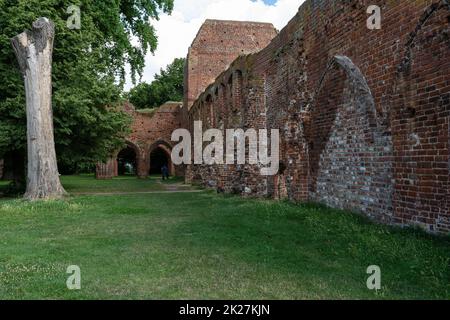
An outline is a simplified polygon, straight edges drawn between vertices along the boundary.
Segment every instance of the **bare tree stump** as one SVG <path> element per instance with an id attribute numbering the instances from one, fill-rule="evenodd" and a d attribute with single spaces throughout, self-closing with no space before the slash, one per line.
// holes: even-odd
<path id="1" fill-rule="evenodd" d="M 27 188 L 25 198 L 29 200 L 48 199 L 55 199 L 62 198 L 66 193 L 60 182 L 55 150 L 52 105 L 52 60 L 54 33 L 54 24 L 48 18 L 39 18 L 33 25 L 32 31 L 26 31 L 13 38 L 11 42 L 16 54 L 22 74 L 24 78 L 26 95 L 27 133 L 28 155 Z"/>

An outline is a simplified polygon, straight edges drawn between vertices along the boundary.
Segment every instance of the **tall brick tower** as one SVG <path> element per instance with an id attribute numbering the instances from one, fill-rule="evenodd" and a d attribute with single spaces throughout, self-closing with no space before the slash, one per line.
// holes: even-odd
<path id="1" fill-rule="evenodd" d="M 268 23 L 212 20 L 206 20 L 200 29 L 189 50 L 185 70 L 185 83 L 184 106 L 186 110 L 190 109 L 193 103 L 206 88 L 210 84 L 240 55 L 244 55 L 257 52 L 266 47 L 277 34 L 277 31 L 272 24 Z"/>

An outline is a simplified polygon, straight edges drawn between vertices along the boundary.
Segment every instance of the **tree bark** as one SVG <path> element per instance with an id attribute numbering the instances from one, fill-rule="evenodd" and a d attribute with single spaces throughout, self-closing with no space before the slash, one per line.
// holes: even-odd
<path id="1" fill-rule="evenodd" d="M 24 197 L 29 200 L 50 199 L 62 198 L 66 193 L 60 182 L 55 149 L 54 138 L 52 104 L 52 60 L 54 33 L 54 24 L 46 18 L 39 18 L 33 25 L 32 31 L 26 31 L 13 38 L 11 42 L 16 54 L 22 74 L 24 78 L 26 95 L 27 133 L 27 149 L 28 154 L 27 189 Z"/>

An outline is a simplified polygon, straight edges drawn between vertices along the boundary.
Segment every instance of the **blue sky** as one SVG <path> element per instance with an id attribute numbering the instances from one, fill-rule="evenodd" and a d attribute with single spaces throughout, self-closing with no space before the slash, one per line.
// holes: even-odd
<path id="1" fill-rule="evenodd" d="M 276 3 L 278 1 L 276 0 L 263 0 L 264 2 L 265 3 L 269 5 L 272 5 Z"/>

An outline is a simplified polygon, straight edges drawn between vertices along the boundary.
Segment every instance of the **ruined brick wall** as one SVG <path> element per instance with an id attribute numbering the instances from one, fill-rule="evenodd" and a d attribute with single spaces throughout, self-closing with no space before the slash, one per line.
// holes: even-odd
<path id="1" fill-rule="evenodd" d="M 189 111 L 188 119 L 191 130 L 194 120 L 202 120 L 207 123 L 206 127 L 227 128 L 256 128 L 279 129 L 281 137 L 280 173 L 276 176 L 266 177 L 259 175 L 259 167 L 250 165 L 238 166 L 190 166 L 189 177 L 197 179 L 208 185 L 220 187 L 229 192 L 276 198 L 286 198 L 296 201 L 318 201 L 334 207 L 361 212 L 377 220 L 392 224 L 421 226 L 431 232 L 450 233 L 449 129 L 450 125 L 450 27 L 450 7 L 447 0 L 399 1 L 376 0 L 366 1 L 308 0 L 301 6 L 298 13 L 267 47 L 258 53 L 239 57 L 200 95 Z M 369 30 L 365 24 L 369 16 L 366 11 L 369 5 L 378 5 L 382 11 L 382 30 Z"/>
<path id="2" fill-rule="evenodd" d="M 151 166 L 150 155 L 155 148 L 161 148 L 167 153 L 170 170 L 172 175 L 184 176 L 184 168 L 180 166 L 176 166 L 172 164 L 170 155 L 174 144 L 171 140 L 171 135 L 174 130 L 182 127 L 182 102 L 168 102 L 158 108 L 148 111 L 143 111 L 135 110 L 134 106 L 128 103 L 124 104 L 124 110 L 132 116 L 133 120 L 131 129 L 132 131 L 126 140 L 126 144 L 136 152 L 137 174 L 140 178 L 148 177 Z M 115 154 L 105 163 L 97 164 L 97 179 L 108 179 L 117 176 L 117 156 L 121 150 L 117 150 Z"/>
<path id="3" fill-rule="evenodd" d="M 206 20 L 200 29 L 197 35 L 189 49 L 185 71 L 185 99 L 184 103 L 189 110 L 193 103 L 209 84 L 235 60 L 237 56 L 256 52 L 266 47 L 271 40 L 277 35 L 276 31 L 272 24 L 267 23 L 249 22 Z"/>

